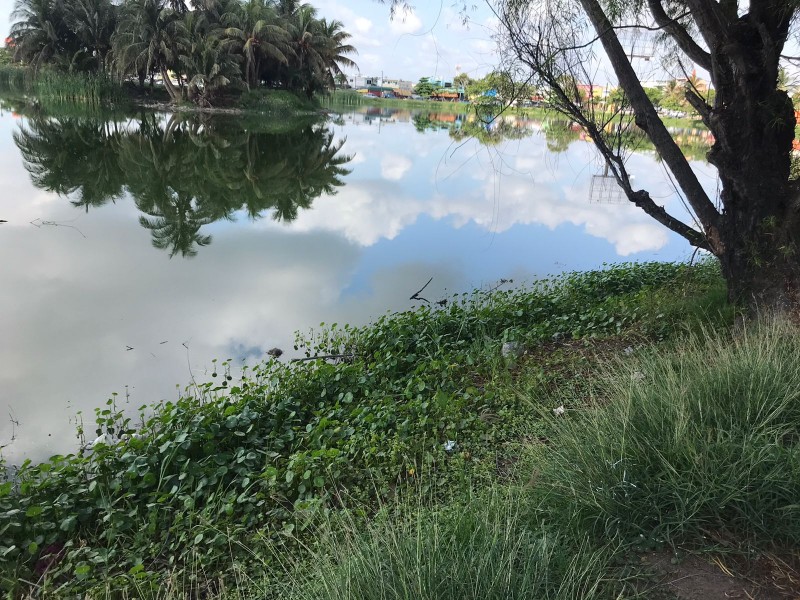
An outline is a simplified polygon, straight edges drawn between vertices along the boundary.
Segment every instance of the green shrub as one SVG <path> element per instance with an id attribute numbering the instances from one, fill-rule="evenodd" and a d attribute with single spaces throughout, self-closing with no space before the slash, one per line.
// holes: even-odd
<path id="1" fill-rule="evenodd" d="M 800 542 L 800 340 L 796 327 L 778 322 L 748 326 L 732 337 L 724 334 L 694 334 L 669 353 L 650 352 L 611 375 L 603 387 L 606 404 L 564 420 L 554 440 L 540 480 L 554 502 L 576 530 L 651 544 L 697 539 L 702 535 L 759 544 L 780 543 L 796 547 Z"/>
<path id="2" fill-rule="evenodd" d="M 243 92 L 239 99 L 238 105 L 244 109 L 268 113 L 287 114 L 312 111 L 317 108 L 314 102 L 289 91 L 256 88 Z"/>

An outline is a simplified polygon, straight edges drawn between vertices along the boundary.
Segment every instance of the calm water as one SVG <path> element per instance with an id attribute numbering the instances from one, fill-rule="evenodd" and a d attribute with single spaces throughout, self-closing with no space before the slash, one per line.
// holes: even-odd
<path id="1" fill-rule="evenodd" d="M 604 188 L 599 164 L 590 144 L 562 124 L 511 119 L 489 126 L 452 115 L 371 109 L 313 123 L 267 123 L 229 118 L 173 118 L 155 113 L 107 122 L 71 117 L 21 117 L 7 110 L 0 117 L 0 220 L 0 283 L 0 444 L 13 462 L 27 455 L 35 459 L 77 448 L 71 417 L 83 409 L 86 422 L 111 393 L 129 394 L 132 407 L 178 396 L 177 386 L 209 377 L 212 358 L 255 361 L 274 345 L 289 351 L 296 330 L 307 331 L 323 322 L 364 323 L 385 312 L 415 305 L 407 298 L 431 277 L 425 296 L 434 301 L 452 293 L 493 285 L 502 278 L 523 282 L 542 275 L 624 260 L 686 259 L 692 249 L 633 207 L 618 203 L 613 189 Z M 676 215 L 684 212 L 655 157 L 644 151 L 629 158 L 637 182 Z M 710 191 L 717 185 L 711 167 L 695 164 Z"/>

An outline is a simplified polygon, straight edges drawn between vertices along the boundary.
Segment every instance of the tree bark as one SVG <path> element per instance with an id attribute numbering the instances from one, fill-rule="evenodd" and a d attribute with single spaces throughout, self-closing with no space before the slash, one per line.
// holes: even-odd
<path id="1" fill-rule="evenodd" d="M 794 251 L 788 251 L 789 247 L 776 243 L 766 244 L 762 242 L 754 249 L 750 243 L 729 244 L 729 250 L 719 257 L 722 272 L 727 284 L 729 302 L 745 307 L 753 314 L 764 313 L 793 314 L 796 318 L 800 304 L 800 279 L 797 266 L 797 257 Z"/>
<path id="2" fill-rule="evenodd" d="M 755 308 L 780 311 L 799 306 L 798 283 L 798 191 L 797 183 L 790 180 L 792 142 L 796 123 L 792 103 L 786 92 L 777 89 L 780 52 L 785 41 L 785 23 L 777 9 L 766 13 L 760 22 L 751 14 L 731 21 L 722 40 L 716 40 L 711 48 L 713 69 L 712 76 L 717 86 L 717 98 L 707 117 L 707 123 L 716 140 L 708 154 L 708 161 L 717 168 L 721 183 L 723 247 L 717 254 L 729 287 L 729 299 Z"/>
<path id="3" fill-rule="evenodd" d="M 182 92 L 174 86 L 169 76 L 166 68 L 162 66 L 160 69 L 161 74 L 163 83 L 172 101 L 176 103 L 182 99 Z"/>

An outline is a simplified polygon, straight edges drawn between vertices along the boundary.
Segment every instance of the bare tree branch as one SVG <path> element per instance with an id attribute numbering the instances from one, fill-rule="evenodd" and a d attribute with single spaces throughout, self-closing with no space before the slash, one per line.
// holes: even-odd
<path id="1" fill-rule="evenodd" d="M 713 53 L 717 45 L 727 40 L 728 26 L 731 22 L 722 7 L 714 0 L 685 0 L 686 5 L 688 6 L 692 13 L 693 18 L 711 53 Z"/>
<path id="2" fill-rule="evenodd" d="M 513 7 L 498 15 L 508 35 L 507 42 L 512 55 L 528 67 L 551 92 L 551 105 L 581 126 L 592 140 L 615 179 L 629 200 L 658 222 L 685 238 L 694 246 L 707 249 L 709 245 L 705 235 L 670 214 L 661 206 L 657 205 L 646 191 L 633 189 L 630 175 L 626 169 L 624 154 L 636 136 L 633 130 L 633 117 L 627 115 L 625 103 L 609 111 L 606 105 L 598 110 L 592 98 L 591 83 L 588 95 L 583 94 L 578 85 L 580 81 L 592 81 L 592 75 L 588 70 L 592 62 L 592 54 L 586 45 L 573 42 L 581 37 L 576 31 L 583 16 L 575 15 L 576 21 L 559 28 L 556 19 L 546 13 L 532 19 L 530 12 L 518 12 Z M 604 27 L 595 30 L 614 36 L 612 27 L 607 22 Z"/>
<path id="3" fill-rule="evenodd" d="M 610 60 L 621 86 L 625 91 L 635 112 L 637 125 L 646 132 L 683 190 L 689 203 L 710 239 L 717 239 L 720 216 L 679 147 L 667 130 L 646 94 L 617 37 L 612 34 L 606 34 L 601 37 L 601 42 Z M 596 31 L 608 30 L 609 21 L 597 0 L 579 0 Z"/>
<path id="4" fill-rule="evenodd" d="M 678 20 L 670 18 L 664 9 L 660 0 L 648 0 L 648 6 L 653 17 L 656 23 L 670 35 L 675 41 L 681 50 L 693 61 L 706 70 L 711 71 L 711 55 L 696 42 Z"/>

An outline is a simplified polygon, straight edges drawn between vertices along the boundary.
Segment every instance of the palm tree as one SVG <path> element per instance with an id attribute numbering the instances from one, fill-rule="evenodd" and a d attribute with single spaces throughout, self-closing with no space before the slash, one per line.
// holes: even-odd
<path id="1" fill-rule="evenodd" d="M 70 33 L 64 21 L 65 13 L 63 3 L 59 0 L 16 0 L 15 6 L 11 16 L 14 21 L 10 33 L 14 47 L 14 59 L 28 63 L 36 70 L 43 64 L 58 58 L 66 46 Z"/>
<path id="2" fill-rule="evenodd" d="M 276 0 L 275 5 L 278 13 L 281 18 L 285 20 L 291 20 L 302 7 L 309 6 L 300 0 Z"/>
<path id="3" fill-rule="evenodd" d="M 205 14 L 199 11 L 193 11 L 185 15 L 182 22 L 182 36 L 180 40 L 179 61 L 187 80 L 187 91 L 189 99 L 205 106 L 210 106 L 211 101 L 218 91 L 239 78 L 239 71 L 235 56 L 228 52 L 222 40 L 210 32 L 210 26 Z"/>
<path id="4" fill-rule="evenodd" d="M 178 50 L 184 31 L 179 15 L 172 9 L 166 6 L 162 0 L 128 0 L 122 7 L 118 27 L 112 38 L 116 69 L 120 75 L 136 73 L 142 86 L 145 77 L 155 72 L 160 73 L 166 90 L 175 102 L 182 97 L 181 90 L 176 89 L 168 74 L 168 70 L 177 66 L 179 54 Z"/>
<path id="5" fill-rule="evenodd" d="M 65 22 L 76 35 L 81 45 L 80 53 L 84 54 L 87 59 L 96 65 L 97 70 L 104 72 L 106 65 L 106 58 L 111 48 L 111 38 L 116 26 L 116 7 L 108 0 L 67 0 Z"/>
<path id="6" fill-rule="evenodd" d="M 303 90 L 310 98 L 317 89 L 323 87 L 327 81 L 327 65 L 323 56 L 324 48 L 323 39 L 319 34 L 319 22 L 316 18 L 316 11 L 312 6 L 305 4 L 300 4 L 288 18 L 287 24 L 293 55 L 284 78 L 284 85 L 290 89 Z"/>
<path id="7" fill-rule="evenodd" d="M 288 66 L 288 56 L 292 52 L 287 31 L 278 24 L 278 17 L 273 7 L 263 0 L 249 0 L 236 10 L 223 15 L 222 22 L 228 26 L 224 30 L 229 47 L 243 55 L 245 63 L 244 80 L 248 87 L 257 86 L 261 77 L 261 68 L 262 60 L 273 61 Z"/>
<path id="8" fill-rule="evenodd" d="M 341 67 L 357 69 L 357 64 L 346 55 L 358 54 L 356 48 L 346 42 L 351 38 L 350 34 L 344 31 L 342 23 L 338 20 L 328 21 L 323 19 L 319 21 L 317 35 L 320 36 L 323 47 L 322 57 L 327 67 L 326 72 L 328 76 L 330 88 L 335 88 L 335 82 L 338 77 L 345 77 Z"/>

